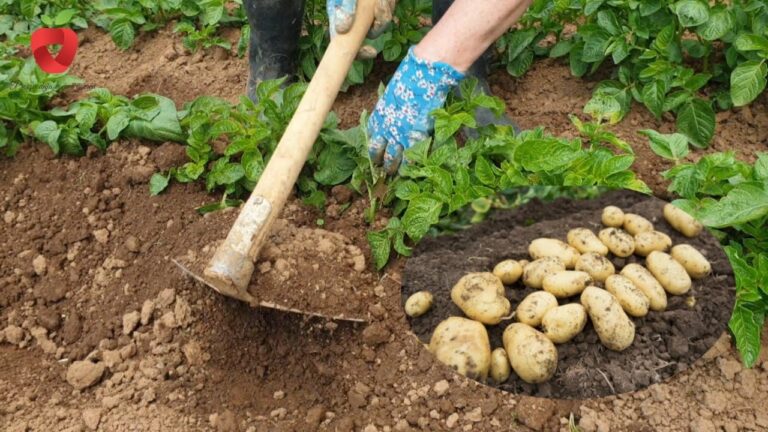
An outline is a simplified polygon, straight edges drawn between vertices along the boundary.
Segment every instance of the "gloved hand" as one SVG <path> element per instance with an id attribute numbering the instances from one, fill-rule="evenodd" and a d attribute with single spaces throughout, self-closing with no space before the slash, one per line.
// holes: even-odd
<path id="1" fill-rule="evenodd" d="M 338 34 L 344 34 L 350 30 L 354 22 L 357 5 L 357 0 L 327 0 L 327 8 L 331 38 Z M 368 35 L 369 40 L 378 37 L 392 20 L 397 0 L 376 0 L 373 25 Z M 361 47 L 358 57 L 363 59 L 372 58 L 377 55 L 376 49 L 369 45 Z"/>
<path id="2" fill-rule="evenodd" d="M 384 93 L 377 103 L 368 121 L 369 153 L 372 161 L 376 164 L 383 164 L 386 171 L 390 174 L 396 172 L 403 160 L 403 151 L 428 137 L 434 127 L 434 119 L 429 114 L 443 105 L 450 90 L 464 78 L 464 74 L 458 71 L 449 64 L 440 62 L 431 62 L 417 57 L 411 48 L 388 84 Z"/>

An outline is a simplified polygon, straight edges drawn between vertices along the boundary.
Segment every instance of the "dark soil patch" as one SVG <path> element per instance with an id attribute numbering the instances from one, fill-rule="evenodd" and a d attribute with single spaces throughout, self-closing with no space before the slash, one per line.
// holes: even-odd
<path id="1" fill-rule="evenodd" d="M 605 205 L 616 205 L 627 211 L 643 215 L 654 223 L 657 230 L 668 233 L 675 244 L 688 243 L 702 251 L 713 264 L 713 276 L 695 282 L 689 295 L 668 297 L 668 309 L 663 312 L 652 312 L 642 319 L 634 319 L 637 333 L 633 345 L 622 352 L 609 351 L 601 345 L 591 324 L 571 342 L 558 346 L 559 361 L 557 373 L 550 382 L 538 385 L 527 384 L 514 375 L 499 387 L 510 392 L 546 397 L 569 398 L 587 398 L 634 391 L 664 380 L 684 370 L 707 351 L 725 330 L 733 304 L 735 291 L 733 275 L 726 256 L 713 236 L 706 232 L 694 239 L 686 239 L 665 222 L 662 216 L 663 201 L 627 191 L 613 191 L 597 199 L 580 201 L 562 199 L 549 203 L 534 202 L 514 211 L 499 213 L 488 221 L 457 234 L 424 240 L 406 265 L 403 275 L 403 301 L 415 291 L 428 290 L 435 294 L 435 305 L 427 315 L 410 320 L 413 330 L 426 344 L 437 324 L 450 316 L 463 316 L 462 312 L 450 299 L 450 288 L 467 272 L 490 271 L 495 264 L 504 259 L 528 259 L 527 246 L 534 238 L 549 237 L 565 239 L 568 229 L 585 226 L 596 231 L 600 228 L 600 213 Z M 515 307 L 525 296 L 534 291 L 519 282 L 507 288 L 507 296 Z M 502 346 L 501 336 L 507 324 L 488 327 L 492 348 Z M 624 259 L 613 257 L 617 272 L 627 263 L 642 261 L 637 255 Z M 690 295 L 696 300 L 692 308 L 685 303 Z M 579 302 L 577 296 L 559 303 Z"/>

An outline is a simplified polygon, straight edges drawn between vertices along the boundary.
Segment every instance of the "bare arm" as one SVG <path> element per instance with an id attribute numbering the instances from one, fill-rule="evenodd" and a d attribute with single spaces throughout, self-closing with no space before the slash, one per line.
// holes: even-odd
<path id="1" fill-rule="evenodd" d="M 421 58 L 434 62 L 438 61 L 449 64 L 459 71 L 464 72 L 503 34 L 522 16 L 533 0 L 456 0 L 434 27 L 415 48 L 415 54 Z"/>

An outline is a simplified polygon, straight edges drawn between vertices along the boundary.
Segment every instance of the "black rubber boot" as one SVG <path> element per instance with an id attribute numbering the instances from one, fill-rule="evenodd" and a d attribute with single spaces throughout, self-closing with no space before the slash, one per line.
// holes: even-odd
<path id="1" fill-rule="evenodd" d="M 248 97 L 256 103 L 255 88 L 261 81 L 296 75 L 299 51 L 298 44 L 301 31 L 304 8 L 304 0 L 244 0 L 245 9 L 251 30 L 249 46 L 249 76 L 247 88 Z"/>
<path id="2" fill-rule="evenodd" d="M 492 95 L 487 79 L 489 71 L 489 59 L 491 55 L 491 49 L 489 49 L 470 67 L 466 74 L 467 76 L 476 78 L 478 81 L 478 86 L 486 95 Z M 494 114 L 491 110 L 481 107 L 476 110 L 475 115 L 478 127 L 486 126 L 492 124 L 502 126 L 512 126 L 516 133 L 519 133 L 519 127 L 505 114 L 498 116 Z M 433 0 L 432 5 L 433 5 L 432 18 L 433 24 L 437 23 L 451 5 L 452 5 L 454 0 Z M 465 128 L 464 132 L 468 138 L 476 138 L 478 134 L 474 129 Z M 455 91 L 459 92 L 458 87 Z"/>

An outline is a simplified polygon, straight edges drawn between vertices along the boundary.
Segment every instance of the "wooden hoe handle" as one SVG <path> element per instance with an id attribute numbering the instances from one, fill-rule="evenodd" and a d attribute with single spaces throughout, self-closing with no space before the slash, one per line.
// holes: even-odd
<path id="1" fill-rule="evenodd" d="M 267 238 L 273 223 L 280 213 L 298 178 L 299 174 L 331 108 L 349 70 L 373 22 L 374 14 L 374 0 L 358 0 L 355 21 L 350 31 L 333 39 L 325 53 L 300 103 L 276 149 L 248 200 L 241 208 L 239 215 L 223 243 L 219 246 L 204 272 L 205 281 L 220 293 L 252 303 L 256 300 L 248 293 L 247 288 L 254 270 L 254 263 L 264 242 Z"/>

